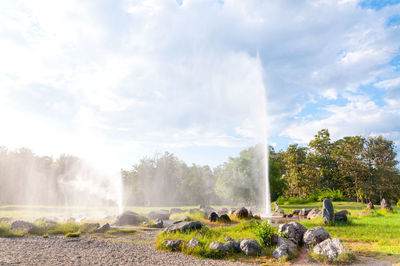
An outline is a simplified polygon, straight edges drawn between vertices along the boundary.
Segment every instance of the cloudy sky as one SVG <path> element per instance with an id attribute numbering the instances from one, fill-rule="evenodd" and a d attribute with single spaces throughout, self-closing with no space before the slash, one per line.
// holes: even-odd
<path id="1" fill-rule="evenodd" d="M 156 0 L 30 1 L 6 0 L 0 3 L 0 144 L 12 149 L 24 146 L 41 155 L 73 154 L 102 163 L 106 161 L 115 167 L 128 167 L 143 157 L 167 150 L 189 163 L 217 165 L 244 149 L 266 138 L 279 150 L 291 143 L 307 143 L 319 129 L 328 128 L 334 139 L 348 135 L 383 135 L 400 143 L 400 1 L 310 0 L 306 1 L 218 0 Z"/>

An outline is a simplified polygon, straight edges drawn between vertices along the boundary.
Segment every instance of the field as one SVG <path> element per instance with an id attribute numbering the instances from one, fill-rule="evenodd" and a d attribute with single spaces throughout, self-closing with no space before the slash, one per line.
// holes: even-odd
<path id="1" fill-rule="evenodd" d="M 400 263 L 400 210 L 395 207 L 393 213 L 377 209 L 374 214 L 366 215 L 362 214 L 366 205 L 361 203 L 347 202 L 333 202 L 336 211 L 343 210 L 347 210 L 351 212 L 349 223 L 344 225 L 338 225 L 332 226 L 324 225 L 321 218 L 299 221 L 308 228 L 323 225 L 332 237 L 336 237 L 342 240 L 347 249 L 357 255 L 367 256 L 396 263 Z M 115 218 L 117 212 L 116 208 L 66 208 L 42 206 L 0 206 L 0 217 L 4 217 L 8 216 L 16 219 L 33 220 L 40 217 L 62 217 L 67 219 L 68 215 L 76 217 L 83 216 L 87 216 L 86 221 L 112 222 Z M 224 242 L 224 237 L 229 236 L 236 240 L 240 238 L 255 238 L 252 226 L 242 221 L 242 223 L 227 227 L 222 226 L 216 228 L 219 224 L 208 223 L 210 229 L 194 232 L 187 234 L 160 235 L 156 241 L 159 248 L 163 239 L 180 238 L 188 240 L 192 237 L 197 237 L 203 244 L 204 249 L 192 250 L 187 250 L 185 253 L 201 257 L 207 257 L 218 258 L 220 255 L 210 253 L 207 249 L 209 243 L 213 241 L 219 241 Z M 317 202 L 318 203 L 298 204 L 291 204 L 279 206 L 287 213 L 294 209 L 311 208 L 321 208 L 323 203 Z M 159 209 L 169 209 L 172 207 L 128 207 L 124 209 L 144 214 L 152 210 Z M 265 259 L 270 256 L 271 250 L 266 249 L 264 255 L 259 259 Z M 198 206 L 178 207 L 184 209 L 198 208 Z M 240 259 L 234 253 L 229 259 Z M 101 214 L 97 219 L 93 217 L 97 214 Z M 215 208 L 219 208 L 223 206 L 212 206 Z M 78 228 L 79 222 L 74 225 Z M 63 234 L 67 230 L 61 230 Z M 277 231 L 276 227 L 273 231 Z M 194 219 L 199 218 L 195 216 Z"/>

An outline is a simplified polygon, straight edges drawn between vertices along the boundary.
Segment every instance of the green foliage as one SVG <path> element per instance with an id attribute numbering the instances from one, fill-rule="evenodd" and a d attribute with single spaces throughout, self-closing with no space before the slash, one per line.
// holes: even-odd
<path id="1" fill-rule="evenodd" d="M 69 232 L 71 233 L 67 233 L 66 232 L 65 237 L 70 238 L 76 238 L 80 237 L 80 234 L 82 233 L 78 232 Z"/>
<path id="2" fill-rule="evenodd" d="M 269 224 L 267 220 L 264 222 L 255 222 L 256 226 L 255 224 L 253 231 L 259 242 L 263 247 L 271 246 L 271 239 L 273 232 L 272 228 Z"/>
<path id="3" fill-rule="evenodd" d="M 11 231 L 10 226 L 9 224 L 0 223 L 0 237 L 12 237 L 23 236 L 23 232 L 17 232 L 19 233 L 13 232 Z"/>
<path id="4" fill-rule="evenodd" d="M 399 207 L 400 209 L 400 198 L 397 203 L 397 207 Z"/>
<path id="5" fill-rule="evenodd" d="M 328 198 L 333 201 L 346 201 L 347 199 L 339 189 L 335 190 L 336 189 L 325 189 L 327 190 L 318 191 L 317 194 L 318 195 L 317 197 L 318 201 L 322 201 L 326 198 Z"/>
<path id="6" fill-rule="evenodd" d="M 278 198 L 276 202 L 277 202 L 278 205 L 299 204 L 304 204 L 314 202 L 320 202 L 327 198 L 331 199 L 333 201 L 346 201 L 347 199 L 339 189 L 335 190 L 336 189 L 328 189 L 324 190 L 317 190 L 312 193 L 308 196 L 304 198 L 294 197 L 286 197 L 282 196 Z"/>

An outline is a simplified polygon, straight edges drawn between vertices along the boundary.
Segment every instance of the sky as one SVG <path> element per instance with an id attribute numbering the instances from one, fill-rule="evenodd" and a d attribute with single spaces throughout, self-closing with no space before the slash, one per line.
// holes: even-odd
<path id="1" fill-rule="evenodd" d="M 169 151 L 188 163 L 219 165 L 242 150 L 265 140 L 279 150 L 293 143 L 307 144 L 320 129 L 328 128 L 333 139 L 351 135 L 373 136 L 382 135 L 400 144 L 400 1 L 310 0 L 306 1 L 262 0 L 113 0 L 79 1 L 38 0 L 34 1 L 4 0 L 0 4 L 0 145 L 13 149 L 26 146 L 39 155 L 57 156 L 63 153 L 79 156 L 100 165 L 126 169 L 144 157 Z"/>

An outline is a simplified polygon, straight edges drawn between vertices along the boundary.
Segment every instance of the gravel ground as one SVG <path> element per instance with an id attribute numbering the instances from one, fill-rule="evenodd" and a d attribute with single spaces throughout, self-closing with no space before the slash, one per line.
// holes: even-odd
<path id="1" fill-rule="evenodd" d="M 241 263 L 236 263 L 220 260 L 203 260 L 175 252 L 167 252 L 155 250 L 153 244 L 125 242 L 121 239 L 111 241 L 107 240 L 84 237 L 76 239 L 67 239 L 64 237 L 51 237 L 47 238 L 37 237 L 26 237 L 22 238 L 0 238 L 0 265 L 91 265 L 95 264 L 104 265 L 246 265 Z"/>

